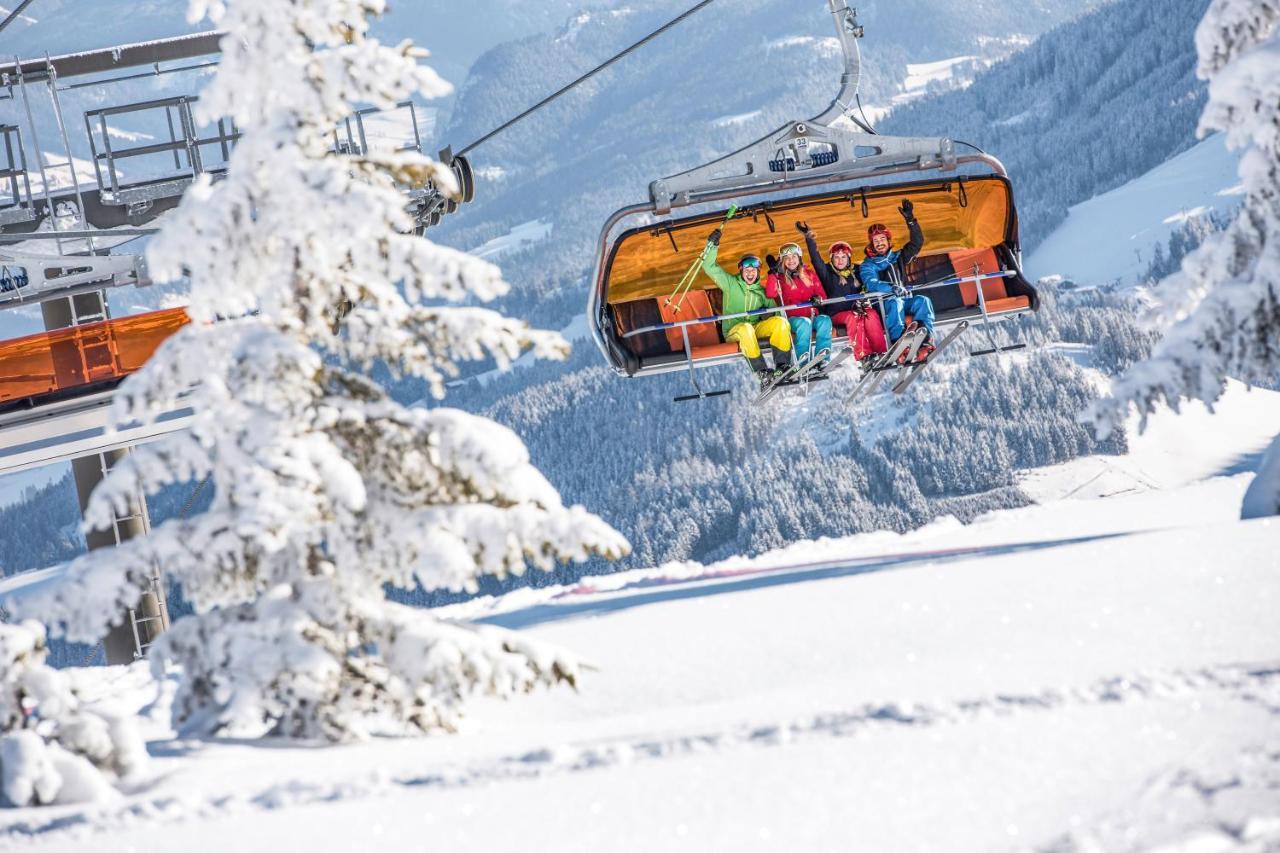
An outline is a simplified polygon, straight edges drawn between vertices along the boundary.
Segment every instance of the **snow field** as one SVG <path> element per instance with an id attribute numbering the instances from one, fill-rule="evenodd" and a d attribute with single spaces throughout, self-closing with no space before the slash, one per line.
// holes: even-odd
<path id="1" fill-rule="evenodd" d="M 539 220 L 532 220 L 513 227 L 508 234 L 488 241 L 470 252 L 474 256 L 487 259 L 496 259 L 505 254 L 522 249 L 549 238 L 553 229 L 552 224 Z"/>
<path id="2" fill-rule="evenodd" d="M 1053 495 L 1082 474 L 1066 465 L 1027 474 L 1046 492 L 1043 505 L 991 514 L 966 527 L 944 520 L 904 536 L 884 533 L 797 545 L 772 554 L 707 566 L 686 564 L 588 579 L 572 588 L 530 590 L 450 608 L 449 614 L 515 626 L 586 655 L 592 664 L 577 694 L 564 690 L 475 705 L 460 735 L 336 748 L 174 740 L 163 696 L 149 711 L 153 775 L 114 805 L 17 811 L 0 817 L 0 837 L 48 850 L 135 850 L 160 831 L 176 850 L 268 849 L 286 843 L 333 851 L 376 841 L 387 849 L 732 850 L 1149 850 L 1201 841 L 1218 849 L 1263 849 L 1280 831 L 1280 627 L 1280 523 L 1234 520 L 1249 473 L 1214 476 L 1228 462 L 1253 451 L 1280 395 L 1234 387 L 1216 413 L 1162 414 L 1126 457 L 1105 461 L 1141 474 L 1147 484 L 1115 497 Z M 78 676 L 88 689 L 110 677 L 136 685 L 114 704 L 152 702 L 138 668 L 85 671 Z"/>
<path id="3" fill-rule="evenodd" d="M 1270 783 L 1280 759 L 1280 680 L 1274 614 L 1280 601 L 1280 527 L 1271 522 L 1229 523 L 1018 553 L 931 563 L 858 576 L 793 582 L 756 589 L 707 582 L 694 597 L 677 584 L 656 600 L 532 628 L 537 637 L 589 652 L 596 666 L 578 696 L 566 691 L 537 694 L 518 705 L 485 703 L 460 736 L 327 749 L 170 741 L 152 744 L 158 780 L 118 805 L 89 813 L 50 809 L 5 817 L 9 833 L 80 824 L 80 831 L 50 831 L 35 839 L 38 849 L 129 849 L 159 829 L 177 849 L 265 849 L 283 838 L 326 851 L 378 837 L 397 849 L 420 849 L 430 839 L 457 849 L 678 850 L 1017 849 L 1062 837 L 1090 838 L 1153 797 L 1180 799 L 1199 791 L 1194 780 L 1242 773 L 1236 756 L 1274 754 L 1221 805 L 1211 785 L 1198 796 L 1202 811 L 1244 809 L 1240 826 L 1280 816 Z M 1177 820 L 1139 829 L 1153 843 L 1188 829 Z M 1239 559 L 1222 562 L 1219 543 L 1229 535 Z"/>
<path id="4" fill-rule="evenodd" d="M 1124 286 L 1136 285 L 1152 260 L 1155 245 L 1166 243 L 1174 230 L 1189 218 L 1215 211 L 1224 214 L 1234 210 L 1242 200 L 1243 191 L 1238 173 L 1239 152 L 1228 152 L 1223 134 L 1216 134 L 1123 186 L 1072 207 L 1067 218 L 1026 260 L 1025 269 L 1031 281 L 1050 275 L 1062 275 L 1082 285 L 1107 285 L 1118 278 Z"/>

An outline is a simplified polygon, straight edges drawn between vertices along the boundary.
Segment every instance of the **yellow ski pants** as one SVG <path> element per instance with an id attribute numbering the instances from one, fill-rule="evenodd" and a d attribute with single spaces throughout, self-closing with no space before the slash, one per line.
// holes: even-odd
<path id="1" fill-rule="evenodd" d="M 772 316 L 755 324 L 744 321 L 732 327 L 726 335 L 726 339 L 737 342 L 743 355 L 750 360 L 761 356 L 759 338 L 766 337 L 773 348 L 781 352 L 788 352 L 792 347 L 790 329 L 786 316 Z"/>

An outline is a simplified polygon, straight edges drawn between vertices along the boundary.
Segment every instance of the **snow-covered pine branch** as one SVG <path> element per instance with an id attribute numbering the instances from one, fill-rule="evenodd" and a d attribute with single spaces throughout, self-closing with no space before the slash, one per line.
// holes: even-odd
<path id="1" fill-rule="evenodd" d="M 1085 415 L 1104 434 L 1124 420 L 1135 407 L 1145 424 L 1146 416 L 1164 402 L 1176 408 L 1181 400 L 1192 397 L 1211 405 L 1221 396 L 1228 376 L 1251 382 L 1274 382 L 1280 375 L 1280 0 L 1213 0 L 1196 32 L 1200 76 L 1209 81 L 1209 100 L 1201 120 L 1200 133 L 1225 131 L 1228 146 L 1244 149 L 1239 171 L 1246 198 L 1235 220 L 1221 233 L 1212 235 L 1183 261 L 1181 270 L 1160 283 L 1155 292 L 1162 298 L 1161 314 L 1169 329 L 1149 360 L 1135 365 L 1113 383 L 1110 396 L 1090 408 Z"/>
<path id="2" fill-rule="evenodd" d="M 425 179 L 453 188 L 452 172 L 414 152 L 350 154 L 331 151 L 332 128 L 358 106 L 388 107 L 413 95 L 439 96 L 448 89 L 408 45 L 385 47 L 368 36 L 368 19 L 384 10 L 382 0 L 196 0 L 191 9 L 227 32 L 218 73 L 199 101 L 201 119 L 232 115 L 242 132 L 224 181 L 194 185 L 148 250 L 149 269 L 158 280 L 190 279 L 192 324 L 170 339 L 118 395 L 116 414 L 121 419 L 150 418 L 182 401 L 196 411 L 190 430 L 132 453 L 93 496 L 86 523 L 101 527 L 132 492 L 211 476 L 217 493 L 207 513 L 163 524 L 150 537 L 77 559 L 63 585 L 28 601 L 26 612 L 53 622 L 71 639 L 95 641 L 107 623 L 132 604 L 155 564 L 181 585 L 197 614 L 178 621 L 152 650 L 153 666 L 182 669 L 174 721 L 187 731 L 255 736 L 270 733 L 341 740 L 378 730 L 405 731 L 452 725 L 460 701 L 476 691 L 501 695 L 577 678 L 573 657 L 494 629 L 448 624 L 386 600 L 384 586 L 474 589 L 478 576 L 514 574 L 596 554 L 617 558 L 629 549 L 624 538 L 581 507 L 566 508 L 514 433 L 488 420 L 450 409 L 407 409 L 365 375 L 376 363 L 425 380 L 438 397 L 459 361 L 493 358 L 503 366 L 528 348 L 541 356 L 564 356 L 565 341 L 488 310 L 449 303 L 490 299 L 508 290 L 494 266 L 413 235 L 401 187 Z M 338 306 L 350 303 L 340 336 L 332 333 Z"/>
<path id="3" fill-rule="evenodd" d="M 112 782 L 140 771 L 147 761 L 146 746 L 131 719 L 100 714 L 82 706 L 64 673 L 46 666 L 45 629 L 36 621 L 26 621 L 19 624 L 0 624 L 0 791 L 5 805 L 18 806 L 72 803 L 110 798 L 115 793 Z"/>

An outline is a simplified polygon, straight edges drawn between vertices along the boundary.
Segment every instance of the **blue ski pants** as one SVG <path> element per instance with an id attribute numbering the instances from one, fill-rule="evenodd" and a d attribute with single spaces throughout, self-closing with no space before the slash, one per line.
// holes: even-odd
<path id="1" fill-rule="evenodd" d="M 905 313 L 909 313 L 915 321 L 926 329 L 928 335 L 932 338 L 934 329 L 934 310 L 932 300 L 926 296 L 914 295 L 905 299 L 897 297 L 888 298 L 883 301 L 886 328 L 890 344 L 900 338 L 905 329 Z"/>
<path id="2" fill-rule="evenodd" d="M 832 326 L 831 317 L 824 315 L 819 315 L 814 318 L 790 317 L 789 324 L 791 329 L 797 361 L 802 362 L 806 361 L 809 357 L 811 337 L 816 335 L 815 352 L 830 351 L 832 344 Z"/>

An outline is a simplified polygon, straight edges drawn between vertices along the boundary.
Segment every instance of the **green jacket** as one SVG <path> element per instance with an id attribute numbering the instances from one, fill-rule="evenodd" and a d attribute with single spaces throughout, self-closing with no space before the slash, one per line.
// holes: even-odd
<path id="1" fill-rule="evenodd" d="M 766 296 L 763 286 L 764 282 L 762 275 L 754 284 L 748 285 L 740 275 L 733 275 L 725 271 L 717 264 L 718 246 L 709 246 L 702 265 L 703 270 L 724 294 L 722 314 L 733 314 L 768 307 L 776 307 L 776 302 Z M 732 327 L 742 322 L 758 323 L 772 315 L 763 315 L 758 317 L 744 318 L 735 318 L 722 321 L 722 332 L 726 337 Z"/>

